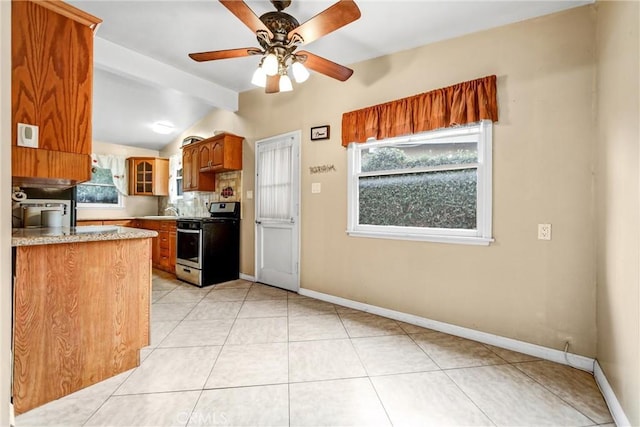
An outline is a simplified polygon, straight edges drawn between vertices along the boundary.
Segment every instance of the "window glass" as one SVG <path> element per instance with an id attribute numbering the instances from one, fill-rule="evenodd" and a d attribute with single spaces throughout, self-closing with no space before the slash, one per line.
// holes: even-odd
<path id="1" fill-rule="evenodd" d="M 423 240 L 458 243 L 488 244 L 491 240 L 491 123 L 484 121 L 475 125 L 445 129 L 399 138 L 349 145 L 349 170 L 348 231 L 350 235 L 357 236 Z"/>
<path id="2" fill-rule="evenodd" d="M 77 186 L 77 201 L 78 207 L 122 207 L 122 199 L 113 182 L 111 170 L 97 167 L 92 167 L 92 177 L 90 181 Z"/>
<path id="3" fill-rule="evenodd" d="M 380 176 L 360 177 L 359 182 L 359 224 L 388 225 L 407 227 L 446 228 L 476 230 L 476 217 L 477 173 L 474 169 Z"/>
<path id="4" fill-rule="evenodd" d="M 176 175 L 176 195 L 178 196 L 182 196 L 183 194 L 183 169 L 181 168 L 177 170 Z"/>
<path id="5" fill-rule="evenodd" d="M 463 164 L 474 163 L 478 162 L 477 146 L 476 142 L 460 143 L 425 143 L 419 144 L 410 144 L 406 146 L 372 148 L 362 150 L 362 172 L 420 168 L 453 164 Z"/>

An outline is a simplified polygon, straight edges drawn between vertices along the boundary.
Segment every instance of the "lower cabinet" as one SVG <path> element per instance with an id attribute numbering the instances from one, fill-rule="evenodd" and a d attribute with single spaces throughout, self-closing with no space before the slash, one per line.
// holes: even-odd
<path id="1" fill-rule="evenodd" d="M 77 220 L 76 225 L 79 226 L 91 226 L 102 225 L 117 226 L 132 227 L 133 220 L 123 219 L 125 220 Z"/>
<path id="2" fill-rule="evenodd" d="M 172 220 L 153 220 L 142 219 L 135 220 L 132 227 L 153 230 L 158 232 L 158 236 L 152 239 L 152 266 L 157 269 L 175 274 L 176 253 L 176 221 Z"/>

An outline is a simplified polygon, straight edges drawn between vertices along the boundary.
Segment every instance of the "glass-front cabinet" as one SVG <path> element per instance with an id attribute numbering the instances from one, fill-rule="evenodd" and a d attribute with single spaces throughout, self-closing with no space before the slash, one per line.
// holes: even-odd
<path id="1" fill-rule="evenodd" d="M 168 159 L 149 157 L 136 157 L 134 158 L 129 158 L 129 191 L 130 195 L 168 196 L 169 164 Z"/>

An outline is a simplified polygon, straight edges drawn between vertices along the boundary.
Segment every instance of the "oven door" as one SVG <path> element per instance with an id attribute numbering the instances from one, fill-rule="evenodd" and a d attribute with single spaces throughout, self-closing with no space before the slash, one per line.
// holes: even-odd
<path id="1" fill-rule="evenodd" d="M 194 268 L 201 269 L 202 265 L 202 230 L 198 229 L 185 229 L 177 228 L 177 250 L 176 263 L 179 264 L 189 266 Z"/>

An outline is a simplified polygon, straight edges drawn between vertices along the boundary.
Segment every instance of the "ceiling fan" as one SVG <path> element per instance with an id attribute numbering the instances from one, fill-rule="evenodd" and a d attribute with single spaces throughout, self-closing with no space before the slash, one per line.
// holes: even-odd
<path id="1" fill-rule="evenodd" d="M 295 51 L 300 45 L 309 43 L 334 31 L 358 19 L 361 15 L 360 10 L 353 0 L 340 0 L 328 8 L 301 24 L 292 16 L 282 11 L 291 4 L 291 0 L 270 0 L 277 10 L 258 17 L 243 0 L 218 0 L 231 12 L 256 34 L 260 48 L 253 47 L 193 53 L 189 54 L 192 59 L 199 62 L 257 55 L 263 55 L 258 67 L 252 78 L 252 83 L 265 88 L 266 94 L 292 90 L 291 81 L 287 73 L 290 66 L 295 80 L 300 83 L 308 78 L 309 74 L 307 68 L 341 81 L 345 81 L 353 74 L 353 70 L 306 51 Z"/>

